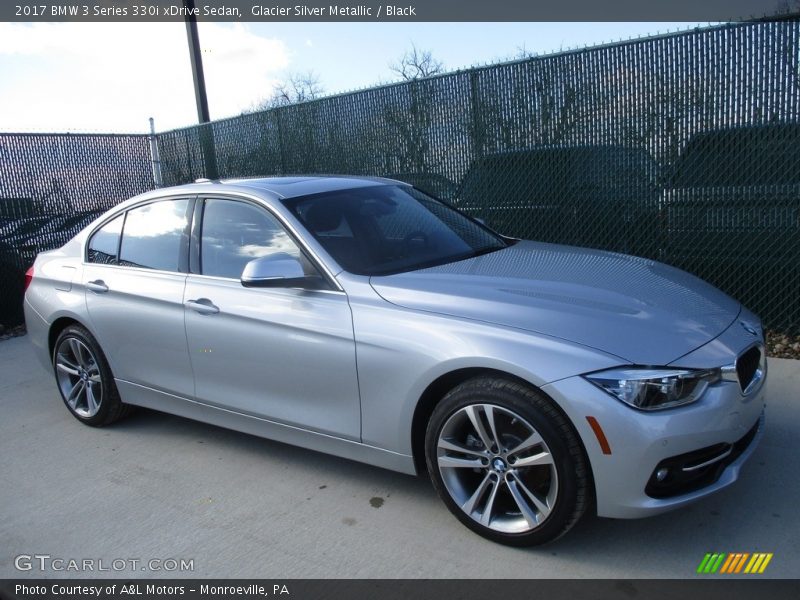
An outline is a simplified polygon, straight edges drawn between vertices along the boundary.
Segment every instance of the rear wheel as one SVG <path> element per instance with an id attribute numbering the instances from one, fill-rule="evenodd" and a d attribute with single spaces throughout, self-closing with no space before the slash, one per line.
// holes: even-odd
<path id="1" fill-rule="evenodd" d="M 72 415 L 85 424 L 93 426 L 102 426 L 107 425 L 127 415 L 132 407 L 121 402 L 109 365 L 96 340 L 84 327 L 72 325 L 64 329 L 56 340 L 53 361 L 57 384 L 63 400 Z"/>
<path id="2" fill-rule="evenodd" d="M 435 488 L 452 513 L 464 524 L 481 535 L 496 542 L 517 546 L 537 545 L 556 539 L 568 531 L 587 509 L 589 486 L 586 462 L 580 442 L 568 421 L 545 396 L 523 384 L 500 378 L 476 378 L 461 384 L 448 393 L 433 412 L 426 434 L 426 460 Z"/>

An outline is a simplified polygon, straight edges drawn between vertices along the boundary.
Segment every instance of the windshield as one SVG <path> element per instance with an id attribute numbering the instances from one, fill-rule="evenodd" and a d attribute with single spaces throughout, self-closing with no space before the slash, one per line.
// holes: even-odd
<path id="1" fill-rule="evenodd" d="M 413 270 L 464 259 L 507 247 L 506 242 L 494 233 L 444 204 L 411 187 L 381 185 L 331 192 L 284 201 L 285 204 L 337 262 L 349 272 L 362 275 L 381 275 Z"/>

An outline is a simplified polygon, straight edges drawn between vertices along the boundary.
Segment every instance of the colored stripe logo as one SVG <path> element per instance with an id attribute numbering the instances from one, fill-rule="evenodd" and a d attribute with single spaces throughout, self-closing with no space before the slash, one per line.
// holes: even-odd
<path id="1" fill-rule="evenodd" d="M 695 571 L 699 574 L 759 574 L 764 573 L 773 556 L 773 553 L 707 553 Z"/>

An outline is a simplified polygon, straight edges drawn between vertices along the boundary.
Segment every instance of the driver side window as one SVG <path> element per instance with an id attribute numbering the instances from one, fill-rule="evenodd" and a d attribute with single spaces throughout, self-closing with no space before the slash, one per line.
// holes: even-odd
<path id="1" fill-rule="evenodd" d="M 318 272 L 279 222 L 264 209 L 242 201 L 222 199 L 207 199 L 204 204 L 200 245 L 200 268 L 203 275 L 236 279 L 240 278 L 246 264 L 251 260 L 275 253 L 286 253 L 300 261 L 307 276 L 317 276 Z"/>

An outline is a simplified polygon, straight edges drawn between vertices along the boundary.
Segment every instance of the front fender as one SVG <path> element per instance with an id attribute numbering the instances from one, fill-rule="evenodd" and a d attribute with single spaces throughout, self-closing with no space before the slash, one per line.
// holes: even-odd
<path id="1" fill-rule="evenodd" d="M 537 387 L 578 374 L 619 365 L 621 358 L 586 347 L 516 329 L 402 308 L 385 303 L 352 303 L 362 410 L 362 442 L 403 454 L 412 455 L 411 429 L 415 410 L 426 389 L 435 381 L 446 374 L 463 369 L 489 369 L 510 374 Z"/>

